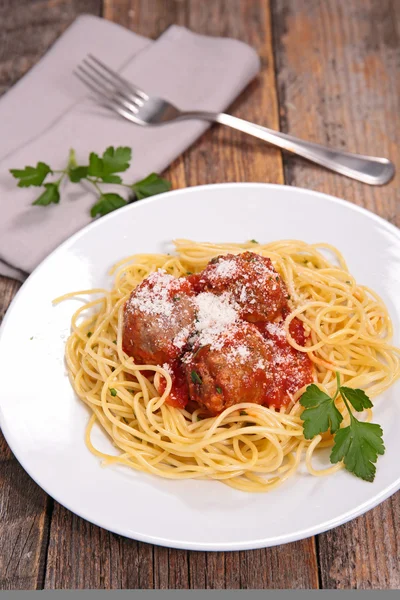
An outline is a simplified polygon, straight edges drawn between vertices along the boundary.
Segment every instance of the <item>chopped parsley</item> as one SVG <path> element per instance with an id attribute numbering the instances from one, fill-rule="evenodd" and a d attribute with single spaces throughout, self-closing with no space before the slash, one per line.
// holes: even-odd
<path id="1" fill-rule="evenodd" d="M 259 244 L 259 242 L 257 240 L 253 239 L 251 239 L 250 242 L 254 244 Z"/>
<path id="2" fill-rule="evenodd" d="M 217 385 L 216 390 L 218 394 L 222 394 L 222 388 L 218 386 Z"/>
<path id="3" fill-rule="evenodd" d="M 195 370 L 191 371 L 191 379 L 193 383 L 198 384 L 202 384 L 202 379 L 199 374 L 195 371 L 193 371 Z"/>
<path id="4" fill-rule="evenodd" d="M 247 416 L 247 412 L 242 410 L 241 412 L 240 410 L 240 416 Z"/>
<path id="5" fill-rule="evenodd" d="M 110 391 L 109 389 L 111 396 L 115 397 L 117 394 L 117 390 L 114 388 L 110 388 Z"/>
<path id="6" fill-rule="evenodd" d="M 92 333 L 90 330 L 87 334 L 87 336 L 89 339 L 92 335 Z"/>

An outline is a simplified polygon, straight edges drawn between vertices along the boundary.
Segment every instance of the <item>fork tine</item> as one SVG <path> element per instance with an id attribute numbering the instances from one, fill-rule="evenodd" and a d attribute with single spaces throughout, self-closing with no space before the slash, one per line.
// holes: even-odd
<path id="1" fill-rule="evenodd" d="M 111 69 L 97 58 L 89 53 L 86 60 L 89 59 L 91 60 L 99 67 L 115 80 L 116 80 L 121 84 L 125 86 L 139 96 L 144 100 L 148 100 L 149 96 L 142 90 L 127 80 Z"/>
<path id="2" fill-rule="evenodd" d="M 135 112 L 143 104 L 142 100 L 130 95 L 128 96 L 116 87 L 109 88 L 103 79 L 103 76 L 100 76 L 96 73 L 91 72 L 91 70 L 87 68 L 85 63 L 85 66 L 81 65 L 78 66 L 75 74 L 79 76 L 78 73 L 80 73 L 80 80 L 97 93 L 106 97 L 110 100 L 117 101 L 126 108 Z M 92 85 L 89 86 L 88 79 Z"/>
<path id="3" fill-rule="evenodd" d="M 143 105 L 144 101 L 140 96 L 136 95 L 131 91 L 127 92 L 121 89 L 121 84 L 119 84 L 118 80 L 114 81 L 105 75 L 93 65 L 84 58 L 81 67 L 85 67 L 85 71 L 93 80 L 96 79 L 99 84 L 103 87 L 115 93 L 119 94 L 130 103 L 136 104 L 139 107 Z M 108 85 L 111 89 L 107 88 L 107 83 Z"/>
<path id="4" fill-rule="evenodd" d="M 131 113 L 133 118 L 139 107 L 125 101 L 121 101 L 116 95 L 111 93 L 106 87 L 98 83 L 98 81 L 88 72 L 81 66 L 78 66 L 74 73 L 88 88 L 101 98 L 103 105 L 107 106 L 110 109 L 122 114 L 121 110 L 125 113 Z"/>
<path id="5" fill-rule="evenodd" d="M 110 95 L 106 94 L 104 89 L 97 85 L 97 81 L 92 78 L 90 74 L 88 73 L 79 65 L 74 71 L 74 75 L 86 86 L 91 90 L 97 94 L 106 98 L 110 99 Z M 93 83 L 92 82 L 93 79 Z"/>
<path id="6" fill-rule="evenodd" d="M 84 58 L 81 68 L 85 67 L 85 72 L 92 80 L 96 80 L 98 84 L 109 91 L 116 93 L 122 96 L 126 101 L 139 107 L 143 105 L 144 101 L 141 97 L 132 93 L 127 93 L 117 84 L 106 76 L 94 66 L 88 62 Z M 110 90 L 107 86 L 108 83 L 111 88 Z"/>

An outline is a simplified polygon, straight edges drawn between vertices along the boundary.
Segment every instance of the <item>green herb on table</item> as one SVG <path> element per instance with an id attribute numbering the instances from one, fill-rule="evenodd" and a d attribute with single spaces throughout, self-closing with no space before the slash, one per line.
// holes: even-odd
<path id="1" fill-rule="evenodd" d="M 170 190 L 172 184 L 155 173 L 152 173 L 142 180 L 132 183 L 125 182 L 118 173 L 123 173 L 129 168 L 132 155 L 130 147 L 115 147 L 109 146 L 101 156 L 91 151 L 86 165 L 79 165 L 76 160 L 75 151 L 70 151 L 68 163 L 65 169 L 57 170 L 52 168 L 44 162 L 38 162 L 35 167 L 27 166 L 23 169 L 11 169 L 10 172 L 18 182 L 18 187 L 40 187 L 44 188 L 42 192 L 31 204 L 38 206 L 46 206 L 59 203 L 62 184 L 66 179 L 75 184 L 86 180 L 91 184 L 98 198 L 96 203 L 92 206 L 90 213 L 93 218 L 107 214 L 131 202 L 152 196 Z M 129 198 L 127 199 L 117 193 L 105 192 L 101 185 L 110 184 L 119 185 L 129 190 Z M 55 177 L 54 181 L 48 181 L 48 177 Z"/>
<path id="2" fill-rule="evenodd" d="M 364 391 L 360 389 L 355 389 L 340 385 L 339 373 L 336 373 L 337 383 L 337 389 L 335 395 L 331 397 L 325 393 L 315 384 L 309 385 L 299 401 L 305 409 L 301 415 L 303 422 L 304 435 L 306 439 L 311 439 L 320 434 L 329 431 L 334 437 L 334 443 L 330 457 L 330 461 L 334 464 L 343 460 L 345 468 L 358 477 L 370 482 L 374 480 L 376 469 L 375 464 L 379 455 L 383 455 L 385 451 L 382 437 L 383 433 L 382 428 L 377 424 L 359 421 L 352 413 L 351 406 L 357 412 L 361 412 L 365 409 L 373 407 L 372 402 Z M 340 393 L 350 418 L 350 424 L 346 427 L 340 428 L 343 417 L 337 408 L 335 402 Z"/>

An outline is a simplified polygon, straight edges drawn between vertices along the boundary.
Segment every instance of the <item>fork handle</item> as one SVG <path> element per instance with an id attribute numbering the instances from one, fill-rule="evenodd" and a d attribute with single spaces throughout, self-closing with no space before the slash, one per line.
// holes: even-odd
<path id="1" fill-rule="evenodd" d="M 290 135 L 272 130 L 267 128 L 224 113 L 214 113 L 197 111 L 188 113 L 181 113 L 180 118 L 186 119 L 190 118 L 200 119 L 223 124 L 263 140 L 282 149 L 302 157 L 329 169 L 359 181 L 372 185 L 382 185 L 388 183 L 394 175 L 395 171 L 393 163 L 389 159 L 349 153 L 341 150 L 335 150 L 319 144 L 302 140 Z"/>

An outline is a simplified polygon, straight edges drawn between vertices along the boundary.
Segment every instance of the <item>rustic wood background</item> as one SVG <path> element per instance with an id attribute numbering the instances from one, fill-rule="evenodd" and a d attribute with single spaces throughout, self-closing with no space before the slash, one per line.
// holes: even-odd
<path id="1" fill-rule="evenodd" d="M 42 55 L 80 13 L 98 14 L 153 39 L 174 22 L 204 34 L 230 36 L 254 45 L 262 59 L 262 74 L 233 105 L 232 114 L 306 138 L 355 151 L 391 157 L 400 170 L 400 39 L 400 1 L 389 0 L 0 0 L 0 95 L 16 82 Z M 400 493 L 358 519 L 317 537 L 271 549 L 223 553 L 178 551 L 136 542 L 107 532 L 80 519 L 47 496 L 21 469 L 0 433 L 0 589 L 69 588 L 400 588 Z M 385 188 L 373 188 L 327 172 L 226 128 L 213 127 L 165 172 L 176 188 L 199 184 L 232 181 L 261 181 L 301 186 L 336 195 L 367 208 L 400 226 L 399 176 Z M 4 313 L 20 284 L 0 277 L 0 318 Z"/>

